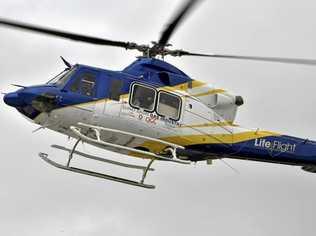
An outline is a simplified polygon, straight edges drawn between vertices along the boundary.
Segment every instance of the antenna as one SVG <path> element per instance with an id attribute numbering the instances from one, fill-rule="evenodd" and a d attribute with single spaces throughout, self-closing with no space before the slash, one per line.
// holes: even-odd
<path id="1" fill-rule="evenodd" d="M 227 166 L 235 172 L 235 173 L 240 174 L 240 172 L 227 162 L 222 159 L 218 159 L 221 161 Z"/>
<path id="2" fill-rule="evenodd" d="M 72 66 L 66 59 L 61 56 L 59 57 L 61 58 L 63 62 L 67 67 L 68 68 L 70 69 Z"/>

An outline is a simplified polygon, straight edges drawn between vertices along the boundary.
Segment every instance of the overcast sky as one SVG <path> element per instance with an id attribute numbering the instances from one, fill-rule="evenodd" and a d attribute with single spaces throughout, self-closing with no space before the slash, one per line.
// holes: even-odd
<path id="1" fill-rule="evenodd" d="M 48 147 L 52 144 L 72 145 L 64 136 L 47 130 L 31 134 L 38 127 L 26 120 L 13 109 L 5 105 L 1 98 L 0 105 L 1 154 L 0 177 L 0 235 L 15 235 L 49 236 L 58 235 L 136 235 L 140 236 L 157 235 L 238 235 L 249 236 L 282 235 L 292 236 L 313 234 L 315 230 L 316 194 L 316 175 L 303 172 L 301 168 L 234 160 L 227 161 L 241 172 L 237 174 L 218 160 L 211 167 L 203 163 L 190 166 L 160 163 L 155 164 L 156 171 L 149 174 L 147 182 L 157 185 L 156 190 L 147 190 L 66 172 L 51 167 L 38 158 L 37 153 L 41 151 L 47 152 L 62 161 L 65 156 L 59 152 L 54 152 Z M 316 58 L 316 2 L 311 0 L 205 0 L 186 21 L 172 38 L 170 42 L 178 48 L 197 52 L 286 57 Z M 245 105 L 240 108 L 236 122 L 247 127 L 262 128 L 305 138 L 316 139 L 315 110 L 316 67 L 275 64 L 263 62 L 235 61 L 199 58 L 166 58 L 193 78 L 213 83 L 245 98 Z M 80 33 L 113 39 L 146 43 L 157 39 L 164 26 L 181 1 L 115 0 L 100 1 L 0 0 L 0 16 Z M 0 90 L 4 92 L 13 91 L 11 83 L 30 85 L 46 82 L 64 67 L 58 57 L 62 55 L 73 63 L 81 63 L 116 70 L 122 69 L 133 61 L 137 53 L 114 48 L 96 46 L 0 28 Z M 80 165 L 119 174 L 127 172 L 86 161 L 76 161 Z M 98 151 L 85 145 L 81 150 L 123 160 L 127 159 L 108 152 Z M 129 173 L 124 176 L 138 178 L 142 173 Z"/>

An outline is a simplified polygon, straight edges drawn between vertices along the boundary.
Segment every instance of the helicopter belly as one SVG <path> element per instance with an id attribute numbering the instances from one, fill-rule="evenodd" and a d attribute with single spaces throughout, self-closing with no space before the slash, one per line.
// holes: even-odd
<path id="1" fill-rule="evenodd" d="M 179 145 L 188 146 L 205 143 L 220 143 L 231 142 L 235 137 L 233 134 L 246 132 L 238 127 L 234 128 L 231 123 L 222 120 L 204 123 L 208 120 L 202 117 L 208 117 L 215 121 L 215 117 L 211 110 L 203 109 L 197 109 L 201 112 L 193 111 L 186 112 L 185 107 L 181 121 L 173 121 L 160 116 L 156 114 L 132 108 L 126 100 L 121 103 L 104 99 L 93 103 L 83 104 L 76 105 L 54 110 L 50 114 L 42 113 L 35 119 L 35 122 L 45 127 L 71 137 L 78 138 L 71 130 L 70 127 L 75 126 L 79 123 L 91 124 L 96 126 L 109 128 L 116 130 L 120 130 L 148 137 L 165 140 Z M 166 145 L 159 144 L 155 142 L 146 141 L 120 134 L 114 133 L 107 133 L 102 135 L 102 140 L 116 144 L 132 147 L 140 147 L 156 153 L 160 152 L 166 148 Z M 196 109 L 199 105 L 189 101 Z M 109 147 L 101 147 L 106 149 L 118 151 Z"/>
<path id="2" fill-rule="evenodd" d="M 123 107 L 113 102 L 103 101 L 99 101 L 93 105 L 89 104 L 84 104 L 53 110 L 48 116 L 47 113 L 42 113 L 33 121 L 41 126 L 74 138 L 78 137 L 71 131 L 70 127 L 75 126 L 80 123 L 90 124 L 101 127 L 105 127 L 116 130 L 123 130 L 129 132 L 154 138 L 166 137 L 166 136 L 170 135 L 170 128 L 171 124 L 166 125 L 166 122 L 158 122 L 157 117 L 146 112 L 133 110 L 129 109 L 127 105 Z M 125 146 L 134 147 L 143 146 L 144 140 L 131 137 L 122 134 L 112 133 L 102 133 L 102 140 L 111 143 Z M 118 152 L 124 154 L 130 154 L 128 152 L 109 147 L 101 146 L 91 142 L 90 144 L 112 151 Z M 164 148 L 161 145 L 160 148 Z"/>

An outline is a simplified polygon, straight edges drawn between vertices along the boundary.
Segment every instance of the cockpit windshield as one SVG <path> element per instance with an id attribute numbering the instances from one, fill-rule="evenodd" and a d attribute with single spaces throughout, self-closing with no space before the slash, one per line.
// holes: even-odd
<path id="1" fill-rule="evenodd" d="M 58 86 L 62 86 L 65 85 L 74 73 L 76 71 L 76 67 L 73 68 L 69 70 L 65 70 L 60 73 L 57 75 L 52 79 L 47 82 L 47 84 L 52 85 Z"/>

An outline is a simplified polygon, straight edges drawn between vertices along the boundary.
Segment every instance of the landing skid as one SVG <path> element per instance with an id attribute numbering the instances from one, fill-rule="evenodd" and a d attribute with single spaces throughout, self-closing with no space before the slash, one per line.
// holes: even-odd
<path id="1" fill-rule="evenodd" d="M 190 164 L 190 161 L 186 161 L 180 160 L 177 156 L 177 149 L 185 149 L 184 147 L 158 139 L 153 138 L 127 132 L 100 127 L 79 123 L 80 127 L 73 126 L 69 128 L 78 136 L 78 138 L 72 149 L 57 145 L 53 145 L 50 147 L 60 150 L 65 151 L 69 153 L 68 158 L 67 164 L 63 165 L 56 162 L 48 158 L 48 154 L 44 153 L 39 153 L 39 155 L 44 161 L 53 166 L 57 168 L 81 174 L 100 178 L 135 186 L 140 187 L 152 189 L 156 186 L 143 183 L 149 171 L 155 171 L 151 167 L 154 161 L 159 160 L 173 162 L 183 164 Z M 77 146 L 81 141 L 86 142 L 94 143 L 99 145 L 112 147 L 126 151 L 134 152 L 145 156 L 150 159 L 149 163 L 145 166 L 133 165 L 119 162 L 76 151 Z M 142 170 L 143 172 L 142 177 L 140 181 L 131 180 L 96 172 L 89 170 L 77 168 L 70 165 L 74 154 L 78 155 L 82 157 L 126 168 Z M 138 150 L 138 149 L 112 143 L 102 141 L 100 135 L 100 131 L 112 132 L 131 136 L 145 140 L 154 142 L 162 144 L 167 146 L 165 152 L 170 154 L 166 157 L 160 154 L 153 153 L 149 151 Z M 91 138 L 86 134 L 82 132 L 81 127 L 87 128 L 95 132 L 95 138 Z"/>
<path id="2" fill-rule="evenodd" d="M 49 159 L 47 154 L 43 153 L 40 153 L 39 155 L 44 161 L 53 166 L 57 168 L 73 172 L 90 176 L 96 177 L 126 184 L 149 189 L 154 189 L 155 187 L 154 185 L 150 185 L 139 182 L 134 181 L 118 177 L 104 174 L 87 170 L 60 164 Z"/>

